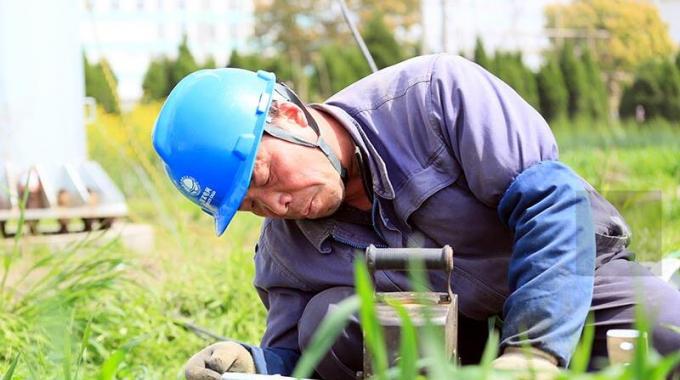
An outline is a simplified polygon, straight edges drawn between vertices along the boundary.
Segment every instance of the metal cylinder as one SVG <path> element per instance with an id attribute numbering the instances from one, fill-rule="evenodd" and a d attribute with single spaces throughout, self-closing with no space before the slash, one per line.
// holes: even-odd
<path id="1" fill-rule="evenodd" d="M 441 248 L 377 248 L 371 244 L 366 251 L 366 260 L 369 271 L 382 270 L 410 270 L 409 263 L 418 260 L 422 261 L 424 270 L 442 270 L 448 272 L 453 270 L 453 249 L 448 245 Z"/>

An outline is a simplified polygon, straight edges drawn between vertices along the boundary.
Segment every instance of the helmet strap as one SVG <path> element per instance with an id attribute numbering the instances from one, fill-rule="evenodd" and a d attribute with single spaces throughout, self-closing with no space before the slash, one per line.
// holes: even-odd
<path id="1" fill-rule="evenodd" d="M 294 92 L 284 84 L 279 82 L 275 86 L 275 91 L 284 98 L 298 106 L 302 110 L 308 124 L 316 134 L 317 138 L 316 142 L 310 142 L 288 131 L 274 126 L 269 123 L 265 123 L 264 131 L 273 137 L 298 145 L 314 148 L 318 148 L 325 155 L 332 165 L 334 169 L 338 172 L 343 182 L 346 183 L 348 179 L 348 174 L 347 169 L 343 167 L 339 159 L 327 143 L 322 139 L 319 126 L 304 104 Z"/>

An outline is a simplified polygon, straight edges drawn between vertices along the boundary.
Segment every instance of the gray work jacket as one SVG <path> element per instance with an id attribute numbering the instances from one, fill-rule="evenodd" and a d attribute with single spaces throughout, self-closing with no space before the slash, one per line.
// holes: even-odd
<path id="1" fill-rule="evenodd" d="M 324 289 L 337 286 L 353 286 L 353 260 L 370 244 L 394 247 L 440 247 L 448 243 L 454 250 L 453 291 L 459 295 L 459 311 L 470 318 L 481 319 L 502 313 L 507 322 L 524 318 L 512 305 L 503 305 L 513 292 L 519 294 L 516 302 L 540 315 L 569 314 L 578 321 L 561 337 L 553 337 L 561 322 L 556 319 L 535 334 L 537 345 L 554 354 L 565 364 L 575 343 L 592 295 L 592 270 L 594 257 L 593 232 L 601 238 L 627 239 L 626 227 L 617 211 L 582 180 L 574 181 L 575 175 L 558 162 L 557 145 L 548 125 L 540 115 L 507 85 L 477 65 L 460 57 L 442 54 L 418 57 L 380 71 L 361 80 L 314 107 L 333 116 L 349 133 L 362 152 L 371 176 L 375 207 L 366 217 L 334 216 L 316 220 L 265 219 L 255 256 L 256 274 L 254 283 L 268 312 L 267 327 L 261 346 L 299 350 L 297 324 L 309 299 Z M 581 264 L 569 278 L 574 279 L 573 286 L 542 282 L 574 305 L 558 311 L 533 300 L 548 291 L 532 284 L 529 280 L 543 274 L 534 264 L 538 253 L 550 244 L 522 246 L 517 234 L 518 224 L 536 225 L 542 237 L 533 241 L 557 241 L 550 234 L 571 233 L 571 237 L 583 236 L 577 246 L 551 247 L 544 261 L 559 269 L 549 257 L 559 257 Z M 571 219 L 571 225 L 539 220 L 540 215 L 521 221 L 522 211 L 517 204 L 504 211 L 499 209 L 504 197 L 507 203 L 515 199 L 505 193 L 527 168 L 535 168 L 513 191 L 531 195 L 533 189 L 546 185 L 546 190 L 532 195 L 543 203 L 558 204 L 543 195 L 551 189 L 547 182 L 562 183 L 573 193 L 582 191 L 588 195 L 570 203 L 587 205 L 588 210 Z M 378 271 L 374 278 L 379 291 L 397 291 L 409 288 L 407 278 L 400 272 Z M 429 277 L 435 289 L 446 290 L 446 278 L 433 272 Z M 513 259 L 516 270 L 510 280 L 508 275 Z M 514 338 L 504 335 L 508 343 Z M 560 206 L 561 211 L 573 209 Z"/>

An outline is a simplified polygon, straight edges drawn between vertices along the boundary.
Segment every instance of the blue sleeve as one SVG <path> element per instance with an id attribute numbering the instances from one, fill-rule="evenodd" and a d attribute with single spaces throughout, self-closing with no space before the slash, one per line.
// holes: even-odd
<path id="1" fill-rule="evenodd" d="M 586 191 L 579 177 L 565 165 L 557 161 L 543 161 L 526 169 L 514 179 L 502 197 L 498 207 L 498 213 L 501 219 L 514 233 L 513 251 L 509 267 L 508 279 L 511 293 L 505 303 L 503 312 L 505 321 L 502 333 L 501 349 L 507 346 L 531 345 L 554 355 L 562 366 L 566 366 L 576 346 L 591 303 L 593 289 L 595 258 L 595 239 L 590 205 Z"/>
<path id="2" fill-rule="evenodd" d="M 254 361 L 257 373 L 260 374 L 272 375 L 277 374 L 284 376 L 289 376 L 291 375 L 300 356 L 299 352 L 291 349 L 270 347 L 264 348 L 241 343 L 244 347 L 250 351 Z"/>

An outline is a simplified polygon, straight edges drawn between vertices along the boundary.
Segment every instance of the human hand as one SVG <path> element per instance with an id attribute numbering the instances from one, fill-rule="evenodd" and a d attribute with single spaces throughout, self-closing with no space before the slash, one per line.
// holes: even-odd
<path id="1" fill-rule="evenodd" d="M 207 347 L 195 354 L 190 358 L 185 366 L 185 376 L 187 380 L 220 380 L 223 373 L 230 372 L 255 373 L 255 367 L 253 359 L 248 350 L 238 343 L 232 342 L 218 342 Z"/>
<path id="2" fill-rule="evenodd" d="M 550 354 L 536 348 L 531 347 L 527 348 L 513 347 L 507 347 L 502 355 L 492 362 L 492 367 L 497 370 L 514 372 L 527 375 L 527 378 L 538 380 L 544 380 L 553 379 L 559 374 L 559 370 L 556 358 Z"/>

